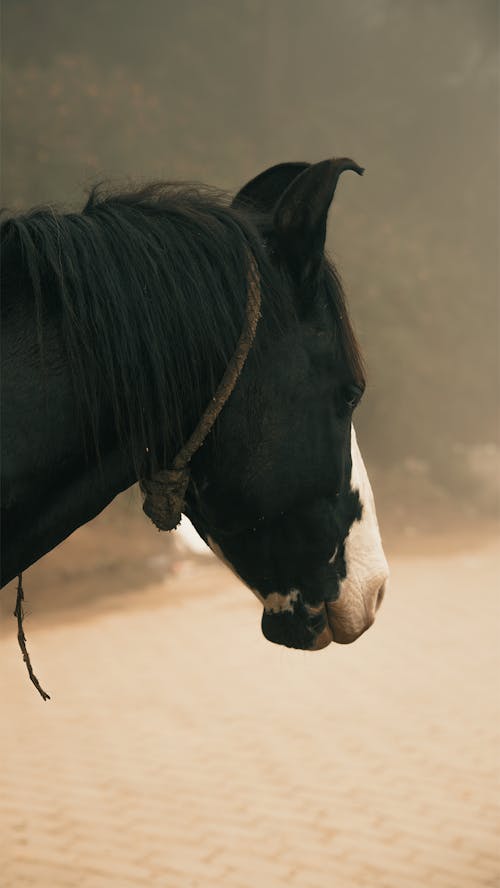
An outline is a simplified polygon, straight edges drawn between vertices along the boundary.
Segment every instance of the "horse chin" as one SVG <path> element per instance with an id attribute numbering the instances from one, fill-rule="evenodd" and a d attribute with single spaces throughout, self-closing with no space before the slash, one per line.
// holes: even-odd
<path id="1" fill-rule="evenodd" d="M 351 607 L 346 607 L 339 601 L 326 604 L 328 627 L 331 633 L 331 637 L 333 641 L 339 644 L 349 644 L 357 640 L 373 623 L 375 618 L 375 614 L 369 614 L 365 608 L 358 610 Z"/>
<path id="2" fill-rule="evenodd" d="M 262 631 L 267 640 L 280 645 L 300 650 L 317 651 L 324 649 L 332 642 L 340 644 L 350 644 L 362 635 L 374 622 L 375 608 L 371 614 L 362 597 L 353 596 L 344 590 L 336 601 L 323 602 L 316 606 L 305 603 L 301 594 L 296 590 L 283 596 L 276 593 L 266 598 L 240 576 L 214 540 L 209 535 L 206 540 L 213 552 L 243 581 L 264 606 L 262 622 Z"/>
<path id="3" fill-rule="evenodd" d="M 327 609 L 325 604 L 322 604 L 319 609 L 325 609 L 325 627 L 320 633 L 316 635 L 313 645 L 306 650 L 317 651 L 324 649 L 334 640 L 332 629 L 329 623 L 329 619 Z"/>
<path id="4" fill-rule="evenodd" d="M 320 613 L 324 610 L 325 622 L 324 628 L 316 635 L 312 644 L 303 648 L 310 651 L 318 651 L 323 649 L 333 642 L 339 644 L 350 644 L 357 640 L 374 623 L 375 615 L 369 615 L 364 608 L 362 613 L 354 612 L 352 608 L 345 608 L 337 602 L 332 603 L 325 603 L 316 608 L 308 608 Z"/>

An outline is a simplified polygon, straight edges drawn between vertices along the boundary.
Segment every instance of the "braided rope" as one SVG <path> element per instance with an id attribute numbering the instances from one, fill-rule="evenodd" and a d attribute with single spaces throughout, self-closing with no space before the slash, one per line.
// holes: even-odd
<path id="1" fill-rule="evenodd" d="M 145 495 L 143 510 L 159 530 L 169 531 L 178 526 L 185 503 L 185 496 L 190 477 L 189 464 L 193 456 L 201 447 L 232 392 L 242 371 L 255 337 L 261 306 L 261 297 L 259 276 L 255 261 L 251 256 L 250 265 L 247 308 L 244 326 L 235 351 L 226 369 L 222 379 L 211 401 L 193 432 L 176 456 L 170 468 L 162 470 L 149 479 L 142 479 L 139 486 Z"/>

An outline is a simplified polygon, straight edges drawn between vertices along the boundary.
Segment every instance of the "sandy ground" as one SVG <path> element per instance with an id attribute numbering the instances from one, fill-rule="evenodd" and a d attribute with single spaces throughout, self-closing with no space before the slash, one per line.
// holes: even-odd
<path id="1" fill-rule="evenodd" d="M 89 531 L 82 529 L 76 537 L 78 584 L 57 551 L 44 570 L 27 573 L 27 596 L 37 577 L 44 608 L 35 608 L 25 624 L 36 673 L 54 699 L 44 704 L 28 680 L 7 615 L 0 641 L 1 694 L 0 857 L 1 888 L 103 888 L 219 886 L 234 888 L 469 888 L 500 885 L 500 866 L 495 838 L 499 826 L 497 769 L 498 735 L 498 582 L 500 574 L 500 544 L 492 542 L 471 550 L 392 557 L 392 584 L 375 626 L 352 647 L 332 646 L 316 654 L 288 651 L 265 642 L 260 632 L 260 606 L 230 573 L 213 561 L 180 558 L 173 548 L 143 558 L 143 568 L 117 593 L 116 549 L 94 573 L 85 567 Z M 104 576 L 108 594 L 95 598 Z M 55 606 L 48 607 L 50 585 Z"/>

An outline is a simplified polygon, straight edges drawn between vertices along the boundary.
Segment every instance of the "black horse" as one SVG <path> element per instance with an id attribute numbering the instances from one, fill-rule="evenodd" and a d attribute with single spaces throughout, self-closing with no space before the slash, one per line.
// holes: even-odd
<path id="1" fill-rule="evenodd" d="M 261 599 L 264 608 L 262 627 L 267 639 L 293 647 L 317 650 L 332 641 L 352 642 L 372 623 L 388 577 L 371 491 L 352 427 L 352 414 L 365 388 L 362 360 L 349 320 L 339 278 L 324 254 L 327 214 L 342 171 L 364 172 L 351 159 L 340 159 L 314 163 L 286 163 L 268 169 L 246 185 L 229 205 L 222 196 L 205 188 L 159 184 L 121 194 L 93 191 L 82 213 L 63 214 L 47 208 L 4 220 L 1 227 L 2 261 L 2 584 L 6 583 L 96 515 L 117 495 L 139 479 L 145 486 L 170 465 L 212 400 L 248 319 L 250 280 L 257 281 L 261 309 L 256 333 L 239 378 L 205 443 L 194 453 L 183 509 L 204 539 Z"/>

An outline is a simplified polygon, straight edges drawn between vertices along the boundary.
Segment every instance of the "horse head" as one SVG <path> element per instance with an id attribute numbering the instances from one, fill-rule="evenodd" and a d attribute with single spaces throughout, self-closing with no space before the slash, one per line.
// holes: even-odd
<path id="1" fill-rule="evenodd" d="M 247 183 L 228 208 L 225 200 L 201 189 L 157 184 L 119 194 L 93 193 L 81 214 L 39 209 L 2 223 L 2 584 L 9 581 L 91 518 L 138 478 L 147 485 L 162 471 L 178 470 L 174 456 L 183 452 L 235 357 L 256 280 L 259 289 L 249 352 L 233 389 L 205 442 L 191 457 L 185 509 L 201 535 L 263 602 L 263 634 L 273 641 L 297 648 L 318 649 L 332 641 L 351 642 L 371 624 L 384 591 L 387 573 L 370 486 L 352 427 L 352 416 L 365 387 L 361 357 L 348 317 L 339 277 L 325 255 L 326 218 L 342 171 L 363 172 L 352 160 L 340 159 L 314 164 L 280 164 Z M 175 475 L 181 489 L 173 500 L 183 503 L 187 473 Z"/>
<path id="2" fill-rule="evenodd" d="M 373 496 L 352 423 L 353 412 L 363 394 L 365 382 L 359 349 L 350 324 L 338 276 L 325 254 L 327 217 L 340 174 L 345 170 L 364 171 L 351 160 L 339 159 L 314 164 L 283 164 L 270 168 L 248 183 L 236 196 L 233 205 L 240 214 L 251 216 L 259 231 L 270 267 L 272 284 L 262 299 L 271 299 L 273 288 L 288 292 L 289 313 L 277 324 L 267 323 L 264 309 L 256 340 L 237 385 L 218 420 L 216 431 L 193 459 L 186 513 L 213 551 L 250 587 L 263 604 L 262 630 L 267 639 L 293 648 L 320 649 L 333 641 L 351 643 L 371 625 L 383 597 L 388 571 L 379 533 Z"/>

